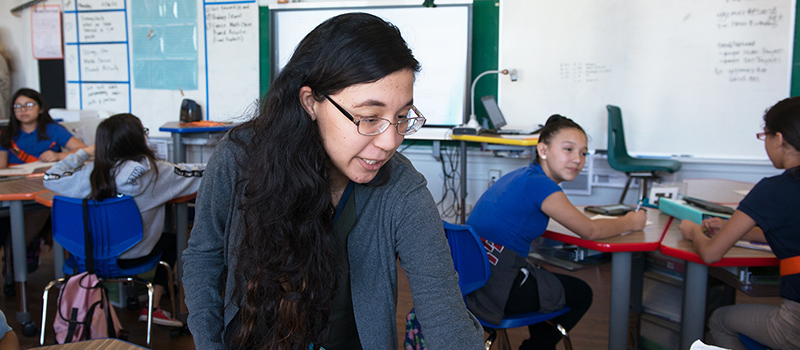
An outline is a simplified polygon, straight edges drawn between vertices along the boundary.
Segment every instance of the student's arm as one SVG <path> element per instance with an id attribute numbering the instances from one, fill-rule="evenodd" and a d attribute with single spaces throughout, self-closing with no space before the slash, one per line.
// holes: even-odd
<path id="1" fill-rule="evenodd" d="M 701 227 L 705 230 L 706 236 L 713 237 L 727 222 L 727 220 L 717 217 L 707 219 L 703 220 Z M 756 226 L 747 233 L 742 239 L 745 240 L 766 243 L 766 239 L 763 232 L 760 227 Z"/>
<path id="2" fill-rule="evenodd" d="M 702 227 L 688 220 L 683 220 L 679 226 L 679 229 L 684 238 L 692 240 L 695 249 L 704 262 L 709 264 L 719 261 L 730 248 L 739 240 L 749 235 L 758 235 L 758 233 L 750 233 L 757 223 L 754 220 L 742 211 L 736 210 L 728 221 L 714 236 L 710 238 L 705 235 Z M 759 234 L 763 239 L 763 231 Z"/>
<path id="3" fill-rule="evenodd" d="M 0 151 L 0 169 L 3 169 L 8 168 L 8 161 L 9 153 L 6 151 Z"/>
<path id="4" fill-rule="evenodd" d="M 79 150 L 87 147 L 82 141 L 73 136 L 69 139 L 64 148 L 68 149 L 62 152 L 46 151 L 39 156 L 39 160 L 45 162 L 54 162 L 59 161 L 64 159 L 71 154 L 75 153 Z"/>
<path id="5" fill-rule="evenodd" d="M 646 213 L 643 209 L 637 212 L 630 212 L 623 216 L 612 220 L 592 220 L 582 213 L 571 203 L 563 192 L 559 191 L 552 194 L 545 199 L 542 204 L 542 211 L 550 217 L 572 231 L 579 235 L 582 239 L 596 240 L 615 236 L 625 232 L 644 229 L 646 222 Z"/>
<path id="6" fill-rule="evenodd" d="M 89 152 L 95 153 L 93 146 L 70 155 L 63 160 L 55 164 L 46 172 L 46 176 L 43 183 L 46 188 L 52 191 L 68 197 L 81 198 L 88 196 L 91 192 L 91 188 L 89 180 L 93 167 L 93 163 L 83 164 L 88 160 L 90 156 Z"/>
<path id="7" fill-rule="evenodd" d="M 14 331 L 8 331 L 0 340 L 0 350 L 19 350 L 20 346 L 18 338 Z"/>

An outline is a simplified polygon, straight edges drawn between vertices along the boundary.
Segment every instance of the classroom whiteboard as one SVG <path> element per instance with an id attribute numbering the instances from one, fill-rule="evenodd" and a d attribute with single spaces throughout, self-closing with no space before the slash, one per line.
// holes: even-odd
<path id="1" fill-rule="evenodd" d="M 557 113 L 569 116 L 583 126 L 589 135 L 591 149 L 607 149 L 607 104 L 618 105 L 622 111 L 627 145 L 630 152 L 642 155 L 687 155 L 706 158 L 737 159 L 766 159 L 763 144 L 754 137 L 762 129 L 764 109 L 790 95 L 790 86 L 795 20 L 795 2 L 788 0 L 603 0 L 500 0 L 500 67 L 518 69 L 519 79 L 516 83 L 500 78 L 499 89 L 500 105 L 511 125 L 527 125 L 544 122 L 549 115 Z"/>
<path id="2" fill-rule="evenodd" d="M 340 14 L 351 12 L 366 12 L 380 17 L 396 25 L 422 67 L 416 78 L 414 93 L 414 103 L 427 119 L 426 126 L 442 125 L 451 126 L 461 124 L 467 111 L 468 79 L 471 60 L 471 1 L 437 1 L 435 8 L 422 7 L 420 1 L 394 1 L 306 3 L 296 3 L 271 7 L 271 72 L 274 76 L 288 61 L 298 43 L 312 30 L 327 19 Z"/>
<path id="3" fill-rule="evenodd" d="M 67 109 L 101 110 L 110 113 L 134 113 L 157 136 L 159 127 L 167 122 L 178 120 L 181 103 L 184 98 L 194 99 L 201 106 L 204 119 L 219 121 L 239 120 L 248 116 L 258 99 L 259 89 L 259 54 L 258 5 L 256 0 L 231 1 L 227 0 L 130 0 L 63 0 L 63 18 Z"/>

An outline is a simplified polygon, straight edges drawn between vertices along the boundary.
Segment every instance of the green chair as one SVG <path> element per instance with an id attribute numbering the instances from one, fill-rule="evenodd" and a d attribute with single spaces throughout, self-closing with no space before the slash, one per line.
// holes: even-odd
<path id="1" fill-rule="evenodd" d="M 611 105 L 607 105 L 608 115 L 608 145 L 607 156 L 609 164 L 613 169 L 626 173 L 627 177 L 627 181 L 619 202 L 623 203 L 633 178 L 639 178 L 640 182 L 638 200 L 643 200 L 647 195 L 647 189 L 649 180 L 659 178 L 657 171 L 665 171 L 671 173 L 678 171 L 681 167 L 681 163 L 673 159 L 637 158 L 632 157 L 628 154 L 626 146 L 621 111 L 619 107 Z"/>

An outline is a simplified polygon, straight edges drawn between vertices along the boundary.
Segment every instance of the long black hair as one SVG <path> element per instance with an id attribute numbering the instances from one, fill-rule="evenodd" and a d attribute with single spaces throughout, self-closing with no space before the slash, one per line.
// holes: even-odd
<path id="1" fill-rule="evenodd" d="M 91 191 L 90 199 L 101 200 L 118 196 L 115 177 L 116 168 L 119 163 L 129 160 L 139 161 L 145 158 L 149 160 L 152 169 L 157 173 L 156 158 L 154 151 L 147 145 L 145 129 L 139 118 L 131 114 L 124 113 L 114 115 L 101 122 L 97 127 L 95 141 L 95 157 L 93 170 L 90 175 Z"/>
<path id="2" fill-rule="evenodd" d="M 765 113 L 763 119 L 765 123 L 764 127 L 766 133 L 774 134 L 779 132 L 783 135 L 783 139 L 796 150 L 800 152 L 800 96 L 797 96 L 784 99 L 768 109 Z M 791 169 L 793 177 L 800 177 L 800 166 Z"/>
<path id="3" fill-rule="evenodd" d="M 7 149 L 11 148 L 11 142 L 16 136 L 20 134 L 20 129 L 21 125 L 15 115 L 13 105 L 18 97 L 23 96 L 35 100 L 39 107 L 39 114 L 37 118 L 37 132 L 38 140 L 49 140 L 46 131 L 46 125 L 55 122 L 49 114 L 49 108 L 43 96 L 37 91 L 27 88 L 22 88 L 15 92 L 10 100 L 11 102 L 8 107 L 10 112 L 9 117 L 9 122 L 0 135 L 0 146 Z"/>
<path id="4" fill-rule="evenodd" d="M 334 204 L 332 200 L 331 161 L 324 148 L 317 124 L 300 104 L 299 90 L 304 86 L 310 87 L 318 100 L 354 85 L 374 82 L 395 72 L 406 70 L 419 71 L 419 64 L 396 27 L 373 15 L 362 13 L 351 13 L 334 17 L 319 25 L 300 42 L 290 60 L 274 80 L 262 103 L 257 117 L 233 130 L 230 137 L 246 151 L 246 158 L 237 160 L 243 176 L 237 188 L 246 229 L 235 253 L 238 265 L 234 298 L 240 301 L 240 326 L 232 339 L 233 345 L 248 349 L 308 349 L 309 343 L 322 341 L 318 338 L 327 325 L 331 305 L 337 285 L 333 233 Z M 370 184 L 379 185 L 387 180 L 389 170 L 385 165 Z"/>
<path id="5" fill-rule="evenodd" d="M 554 136 L 563 129 L 572 128 L 579 130 L 585 135 L 585 132 L 582 127 L 571 119 L 558 114 L 554 114 L 549 117 L 540 133 L 538 143 L 543 143 L 548 145 Z M 535 155 L 534 164 L 540 164 L 540 157 L 537 150 Z"/>

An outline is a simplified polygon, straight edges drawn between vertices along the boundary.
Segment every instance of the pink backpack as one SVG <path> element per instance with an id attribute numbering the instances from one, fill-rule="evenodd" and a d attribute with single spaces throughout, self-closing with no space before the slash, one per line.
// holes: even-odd
<path id="1" fill-rule="evenodd" d="M 117 338 L 123 330 L 113 306 L 109 301 L 106 287 L 102 285 L 96 275 L 84 272 L 71 277 L 61 289 L 58 300 L 58 314 L 55 319 L 54 326 L 57 343 L 62 343 L 101 338 Z"/>

